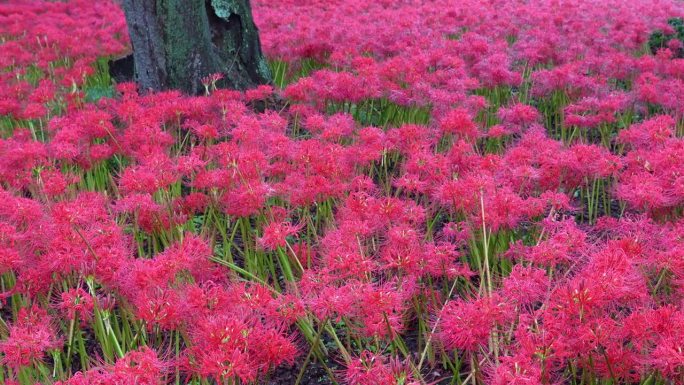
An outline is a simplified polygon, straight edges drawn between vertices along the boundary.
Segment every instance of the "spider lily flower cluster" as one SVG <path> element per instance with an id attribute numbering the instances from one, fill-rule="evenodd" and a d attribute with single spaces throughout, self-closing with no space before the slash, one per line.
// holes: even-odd
<path id="1" fill-rule="evenodd" d="M 434 384 L 684 384 L 684 175 L 680 169 L 684 156 L 684 67 L 679 39 L 649 49 L 650 36 L 675 36 L 671 20 L 684 17 L 684 4 L 675 0 L 614 0 L 562 2 L 549 0 L 253 1 L 253 12 L 276 82 L 243 93 L 214 87 L 223 74 L 207 75 L 204 96 L 191 97 L 172 91 L 141 95 L 132 83 L 112 84 L 106 62 L 130 50 L 124 18 L 115 1 L 21 1 L 0 4 L 0 382 L 14 385 L 149 384 L 278 384 L 284 372 L 289 383 L 429 385 Z"/>

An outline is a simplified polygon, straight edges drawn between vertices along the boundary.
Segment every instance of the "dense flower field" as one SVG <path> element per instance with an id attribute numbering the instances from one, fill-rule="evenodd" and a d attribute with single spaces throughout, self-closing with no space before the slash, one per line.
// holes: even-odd
<path id="1" fill-rule="evenodd" d="M 139 95 L 133 83 L 114 84 L 108 75 L 108 59 L 130 52 L 124 17 L 113 0 L 16 1 L 0 3 L 0 380 L 7 385 L 164 384 L 347 384 L 351 385 L 522 384 L 684 384 L 684 53 L 683 2 L 675 0 L 252 0 L 253 10 L 276 83 L 245 92 L 217 89 L 208 78 L 205 96 L 191 97 L 172 92 Z"/>

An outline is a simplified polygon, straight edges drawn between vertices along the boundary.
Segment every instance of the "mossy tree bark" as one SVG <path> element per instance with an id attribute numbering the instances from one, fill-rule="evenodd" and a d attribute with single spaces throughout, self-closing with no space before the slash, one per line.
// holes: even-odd
<path id="1" fill-rule="evenodd" d="M 224 78 L 216 84 L 220 87 L 228 87 L 242 90 L 271 82 L 270 70 L 262 53 L 258 32 L 253 20 L 249 0 L 122 0 L 133 48 L 135 78 L 142 91 L 176 89 L 192 94 L 203 92 L 202 78 L 219 72 Z"/>

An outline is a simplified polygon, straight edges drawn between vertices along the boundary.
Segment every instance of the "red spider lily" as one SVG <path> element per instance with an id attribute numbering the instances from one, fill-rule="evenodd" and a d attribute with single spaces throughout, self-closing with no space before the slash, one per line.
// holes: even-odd
<path id="1" fill-rule="evenodd" d="M 348 363 L 344 373 L 344 382 L 350 385 L 366 385 L 377 384 L 400 385 L 398 384 L 413 385 L 420 383 L 413 379 L 413 375 L 409 367 L 396 358 L 390 358 L 364 350 L 359 357 L 353 359 Z"/>
<path id="2" fill-rule="evenodd" d="M 682 42 L 668 37 L 653 53 L 645 49 L 652 31 L 678 32 L 670 19 L 684 16 L 684 6 L 674 0 L 526 1 L 252 1 L 265 52 L 284 90 L 267 84 L 245 92 L 217 88 L 222 74 L 206 77 L 207 95 L 194 97 L 175 91 L 139 94 L 134 83 L 109 84 L 105 60 L 130 52 L 125 19 L 115 1 L 18 1 L 0 4 L 0 300 L 3 309 L 0 342 L 5 383 L 109 384 L 262 383 L 282 374 L 319 367 L 348 384 L 424 384 L 456 380 L 486 384 L 521 384 L 681 382 L 684 371 L 680 329 L 684 288 L 683 78 Z M 302 267 L 287 275 L 283 258 L 296 258 Z"/>
<path id="3" fill-rule="evenodd" d="M 163 383 L 163 378 L 168 368 L 168 363 L 160 359 L 155 351 L 147 347 L 143 347 L 138 350 L 128 352 L 125 356 L 121 358 L 113 365 L 107 365 L 101 368 L 91 370 L 84 372 L 78 372 L 68 380 L 63 382 L 59 381 L 55 384 L 64 385 L 79 385 L 92 384 L 103 385 L 117 383 L 126 383 L 146 385 L 157 385 Z"/>
<path id="4" fill-rule="evenodd" d="M 264 226 L 264 234 L 258 241 L 261 246 L 268 250 L 274 250 L 280 247 L 284 248 L 288 245 L 287 238 L 298 233 L 302 229 L 302 225 L 296 225 L 286 222 L 273 222 Z"/>
<path id="5" fill-rule="evenodd" d="M 28 308 L 22 308 L 18 314 L 18 320 L 9 326 L 9 337 L 0 343 L 0 350 L 3 354 L 2 363 L 15 370 L 24 366 L 28 366 L 35 362 L 41 362 L 50 350 L 61 348 L 61 343 L 54 330 L 53 322 L 49 315 L 42 308 L 35 306 Z"/>

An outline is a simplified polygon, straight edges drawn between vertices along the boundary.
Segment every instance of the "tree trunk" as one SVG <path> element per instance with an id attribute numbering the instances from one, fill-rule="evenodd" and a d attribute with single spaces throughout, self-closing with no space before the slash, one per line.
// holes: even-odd
<path id="1" fill-rule="evenodd" d="M 176 89 L 192 94 L 203 92 L 202 78 L 219 72 L 224 78 L 216 84 L 220 87 L 228 87 L 242 90 L 269 83 L 271 79 L 269 68 L 262 54 L 258 31 L 253 21 L 249 0 L 122 0 L 133 49 L 135 79 L 142 91 Z"/>

